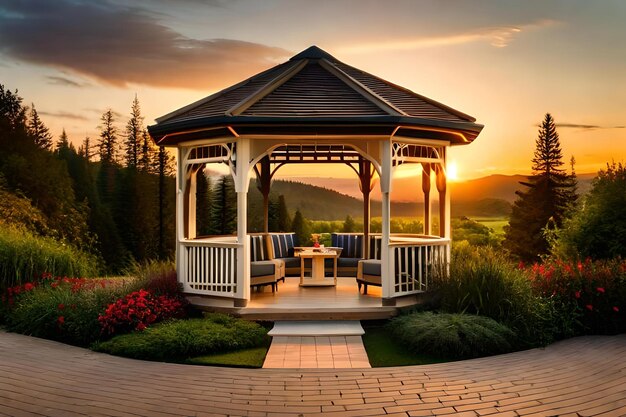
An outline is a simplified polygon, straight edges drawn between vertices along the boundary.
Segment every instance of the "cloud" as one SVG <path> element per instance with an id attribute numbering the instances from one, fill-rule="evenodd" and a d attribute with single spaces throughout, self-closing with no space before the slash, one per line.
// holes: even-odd
<path id="1" fill-rule="evenodd" d="M 588 124 L 563 123 L 555 123 L 555 126 L 559 128 L 570 128 L 586 130 L 607 129 L 622 129 L 626 128 L 626 126 L 604 126 Z M 540 127 L 540 124 L 535 126 Z"/>
<path id="2" fill-rule="evenodd" d="M 509 45 L 518 34 L 529 31 L 551 26 L 558 24 L 560 22 L 553 20 L 545 19 L 534 22 L 517 26 L 508 26 L 484 27 L 459 33 L 453 33 L 444 35 L 424 36 L 363 43 L 340 48 L 340 52 L 357 53 L 370 53 L 377 50 L 408 50 L 448 46 L 479 42 L 485 42 L 494 47 L 503 48 Z"/>
<path id="3" fill-rule="evenodd" d="M 286 50 L 261 44 L 229 39 L 200 40 L 188 38 L 160 23 L 154 16 L 143 10 L 105 2 L 85 2 L 65 0 L 33 0 L 18 2 L 8 2 L 0 7 L 0 51 L 17 60 L 53 67 L 96 79 L 101 82 L 123 87 L 130 83 L 164 87 L 203 88 L 220 88 L 227 82 L 237 81 L 273 65 L 291 54 Z"/>
<path id="4" fill-rule="evenodd" d="M 89 83 L 83 83 L 72 80 L 71 79 L 59 76 L 47 76 L 48 82 L 49 84 L 67 86 L 68 86 L 80 88 L 91 86 L 90 85 Z"/>
<path id="5" fill-rule="evenodd" d="M 43 111 L 39 111 L 39 114 L 42 115 L 59 118 L 70 119 L 75 120 L 86 121 L 90 120 L 88 118 L 82 115 L 74 113 L 72 113 L 64 111 L 53 112 Z"/>

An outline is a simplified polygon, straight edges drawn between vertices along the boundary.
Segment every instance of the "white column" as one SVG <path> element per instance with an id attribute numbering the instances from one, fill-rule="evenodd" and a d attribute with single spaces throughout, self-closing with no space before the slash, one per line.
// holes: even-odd
<path id="1" fill-rule="evenodd" d="M 250 298 L 250 259 L 249 238 L 247 232 L 247 194 L 249 186 L 250 158 L 250 140 L 245 138 L 238 138 L 236 145 L 236 173 L 234 181 L 237 198 L 237 241 L 241 245 L 238 249 L 237 260 L 237 288 L 235 298 L 235 306 L 245 307 Z"/>
<path id="2" fill-rule="evenodd" d="M 185 168 L 185 151 L 177 147 L 176 150 L 176 160 L 177 164 L 176 175 L 176 255 L 176 266 L 178 281 L 182 283 L 186 292 L 187 290 L 184 278 L 186 275 L 186 268 L 187 266 L 183 254 L 183 250 L 181 242 L 184 240 L 184 206 L 185 182 L 186 184 L 184 166 Z"/>
<path id="3" fill-rule="evenodd" d="M 393 276 L 394 272 L 393 265 L 389 248 L 390 236 L 390 198 L 392 179 L 392 162 L 391 141 L 388 140 L 381 143 L 381 156 L 382 164 L 380 183 L 382 198 L 382 230 L 381 253 L 381 279 L 383 304 L 393 296 Z"/>

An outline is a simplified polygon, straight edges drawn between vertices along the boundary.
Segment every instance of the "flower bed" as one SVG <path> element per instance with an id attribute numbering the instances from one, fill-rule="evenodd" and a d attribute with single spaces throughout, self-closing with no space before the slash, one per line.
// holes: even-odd
<path id="1" fill-rule="evenodd" d="M 533 290 L 536 294 L 554 299 L 556 310 L 556 319 L 561 325 L 561 337 L 583 334 L 612 333 L 626 332 L 626 262 L 620 259 L 605 261 L 588 261 L 571 261 L 549 260 L 542 264 L 535 264 L 528 268 L 524 268 L 531 281 Z"/>

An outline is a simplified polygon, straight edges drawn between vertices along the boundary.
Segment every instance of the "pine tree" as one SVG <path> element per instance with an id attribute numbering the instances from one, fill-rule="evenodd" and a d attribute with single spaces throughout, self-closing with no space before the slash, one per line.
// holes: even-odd
<path id="1" fill-rule="evenodd" d="M 138 162 L 139 169 L 143 172 L 148 172 L 150 171 L 153 159 L 158 158 L 156 149 L 155 150 L 156 146 L 150 137 L 147 130 L 144 129 L 141 136 L 141 150 Z M 158 174 L 158 169 L 156 171 Z M 157 163 L 158 166 L 158 160 Z"/>
<path id="2" fill-rule="evenodd" d="M 300 244 L 306 246 L 311 245 L 311 235 L 310 230 L 309 223 L 298 209 L 295 214 L 291 226 L 293 231 L 296 235 Z"/>
<path id="3" fill-rule="evenodd" d="M 279 232 L 287 232 L 291 231 L 292 227 L 292 222 L 287 209 L 286 201 L 284 195 L 280 195 L 278 199 L 278 220 L 277 224 Z"/>
<path id="4" fill-rule="evenodd" d="M 38 115 L 33 102 L 31 105 L 30 118 L 28 121 L 28 132 L 33 139 L 36 145 L 43 149 L 51 150 L 52 146 L 52 136 L 49 131 L 49 130 L 44 124 Z"/>
<path id="5" fill-rule="evenodd" d="M 9 90 L 5 90 L 4 85 L 0 84 L 0 131 L 4 132 L 19 133 L 27 131 L 26 120 L 26 108 L 22 104 L 22 99 L 18 94 L 17 90 L 13 93 Z"/>
<path id="6" fill-rule="evenodd" d="M 143 131 L 143 117 L 141 114 L 139 102 L 137 96 L 135 96 L 131 108 L 131 116 L 126 127 L 126 138 L 124 146 L 125 148 L 125 165 L 128 167 L 137 167 L 138 164 L 141 138 Z"/>
<path id="7" fill-rule="evenodd" d="M 64 127 L 57 143 L 56 148 L 57 153 L 60 152 L 65 149 L 69 149 L 70 145 L 68 137 Z"/>
<path id="8" fill-rule="evenodd" d="M 91 142 L 90 137 L 86 136 L 82 143 L 82 144 L 79 148 L 79 155 L 86 159 L 89 162 L 94 155 L 94 152 L 91 146 Z"/>
<path id="9" fill-rule="evenodd" d="M 520 183 L 528 189 L 524 191 L 517 191 L 518 198 L 514 203 L 509 223 L 505 228 L 505 237 L 504 246 L 515 256 L 525 261 L 537 261 L 540 255 L 547 254 L 549 250 L 549 246 L 546 236 L 546 228 L 560 227 L 567 211 L 577 198 L 574 190 L 575 184 L 563 168 L 562 152 L 553 117 L 548 113 L 545 117 L 540 128 L 532 161 L 533 175 L 528 177 L 527 181 Z"/>
<path id="10" fill-rule="evenodd" d="M 354 233 L 355 231 L 355 227 L 356 227 L 354 219 L 349 215 L 347 215 L 345 220 L 343 224 L 343 232 L 346 233 Z"/>
<path id="11" fill-rule="evenodd" d="M 211 235 L 226 235 L 235 233 L 237 225 L 236 221 L 237 217 L 236 197 L 235 193 L 233 180 L 231 176 L 221 176 L 216 185 L 212 191 L 211 210 Z"/>
<path id="12" fill-rule="evenodd" d="M 172 175 L 173 171 L 173 162 L 171 158 L 164 147 L 160 146 L 153 167 L 156 167 L 155 171 L 158 176 L 158 252 L 161 259 L 167 258 L 168 254 L 166 249 L 168 246 L 168 242 L 173 242 L 173 240 L 167 240 L 166 237 L 167 231 L 166 216 L 168 207 L 167 194 L 167 185 L 166 181 L 167 177 Z"/>
<path id="13" fill-rule="evenodd" d="M 115 163 L 117 155 L 117 129 L 114 124 L 115 122 L 115 118 L 112 110 L 108 109 L 101 117 L 102 124 L 98 127 L 100 131 L 100 137 L 99 150 L 100 160 L 104 163 Z"/>
<path id="14" fill-rule="evenodd" d="M 210 179 L 205 174 L 203 169 L 200 169 L 197 174 L 196 185 L 196 232 L 198 236 L 205 236 L 211 234 L 211 215 L 210 211 L 211 207 L 211 190 Z"/>

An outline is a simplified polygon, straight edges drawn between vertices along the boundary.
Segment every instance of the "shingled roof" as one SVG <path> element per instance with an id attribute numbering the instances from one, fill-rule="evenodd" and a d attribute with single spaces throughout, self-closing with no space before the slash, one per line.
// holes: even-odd
<path id="1" fill-rule="evenodd" d="M 160 145 L 171 145 L 180 141 L 207 136 L 211 131 L 213 135 L 230 134 L 235 130 L 249 133 L 262 132 L 256 126 L 267 132 L 282 134 L 365 133 L 379 134 L 390 132 L 399 127 L 408 129 L 405 133 L 417 133 L 411 128 L 421 127 L 426 128 L 418 135 L 449 140 L 453 143 L 466 143 L 472 141 L 481 131 L 482 125 L 475 124 L 474 118 L 442 104 L 341 62 L 318 47 L 312 46 L 283 63 L 239 83 L 157 119 L 157 124 L 149 127 L 150 134 Z M 436 131 L 446 129 L 457 133 L 452 135 Z M 194 131 L 193 135 L 179 135 L 186 131 Z M 176 138 L 170 137 L 173 133 L 177 133 Z"/>

